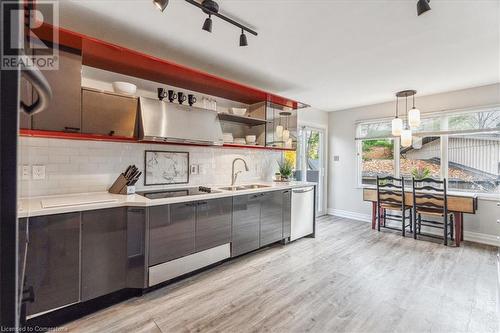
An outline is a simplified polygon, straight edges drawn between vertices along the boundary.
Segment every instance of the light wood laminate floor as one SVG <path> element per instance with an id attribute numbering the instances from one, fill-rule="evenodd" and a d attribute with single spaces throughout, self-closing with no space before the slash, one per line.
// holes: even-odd
<path id="1" fill-rule="evenodd" d="M 499 332 L 499 325 L 497 306 L 497 248 L 466 243 L 461 248 L 447 247 L 433 242 L 403 238 L 398 233 L 371 231 L 370 224 L 333 217 L 323 217 L 318 220 L 317 237 L 301 239 L 285 246 L 276 245 L 223 264 L 177 283 L 116 305 L 66 325 L 63 329 L 79 332 L 287 332 Z"/>

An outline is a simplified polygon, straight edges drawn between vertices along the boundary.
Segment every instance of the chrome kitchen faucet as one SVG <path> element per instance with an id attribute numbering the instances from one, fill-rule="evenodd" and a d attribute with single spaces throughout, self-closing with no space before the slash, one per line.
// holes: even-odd
<path id="1" fill-rule="evenodd" d="M 248 166 L 246 162 L 246 161 L 241 158 L 235 158 L 232 163 L 232 177 L 231 186 L 234 186 L 236 182 L 236 180 L 238 176 L 242 171 L 239 171 L 235 173 L 235 162 L 239 160 L 243 162 L 245 167 L 245 169 L 248 173 L 249 169 Z"/>

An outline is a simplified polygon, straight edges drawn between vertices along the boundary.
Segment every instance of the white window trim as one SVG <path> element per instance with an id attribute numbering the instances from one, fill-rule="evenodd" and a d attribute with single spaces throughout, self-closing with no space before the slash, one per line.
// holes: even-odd
<path id="1" fill-rule="evenodd" d="M 440 137 L 440 157 L 441 161 L 440 170 L 440 180 L 446 179 L 448 182 L 448 166 L 449 158 L 448 145 L 449 139 L 448 126 L 448 115 L 454 115 L 475 112 L 484 112 L 491 111 L 500 107 L 500 104 L 482 107 L 432 112 L 422 115 L 422 118 L 428 118 L 441 115 L 443 123 L 441 132 L 446 134 L 439 135 L 438 132 L 432 134 Z M 387 137 L 361 139 L 359 131 L 361 124 L 371 124 L 381 122 L 386 122 L 393 118 L 385 117 L 387 118 L 372 119 L 355 122 L 356 130 L 356 149 L 357 161 L 356 165 L 357 179 L 357 188 L 361 189 L 366 188 L 373 188 L 373 186 L 362 184 L 362 140 L 389 139 L 394 139 L 394 152 L 393 156 L 394 168 L 394 177 L 400 177 L 400 154 L 395 152 L 400 152 L 400 138 L 391 136 Z M 490 200 L 497 201 L 500 195 L 497 193 L 477 192 L 457 191 L 451 188 L 449 192 L 466 195 L 474 195 L 483 200 Z M 424 132 L 419 134 L 426 134 Z"/>

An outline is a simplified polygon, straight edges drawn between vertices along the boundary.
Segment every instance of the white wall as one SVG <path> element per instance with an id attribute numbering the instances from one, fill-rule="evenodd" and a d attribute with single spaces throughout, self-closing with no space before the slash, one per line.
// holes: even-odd
<path id="1" fill-rule="evenodd" d="M 371 204 L 362 201 L 362 189 L 357 187 L 357 176 L 355 130 L 355 122 L 360 120 L 394 116 L 395 102 L 390 102 L 329 113 L 329 171 L 328 194 L 328 205 L 330 213 L 355 213 L 360 218 L 367 219 L 371 213 Z M 431 112 L 497 104 L 500 103 L 500 84 L 486 86 L 432 95 L 417 97 L 417 106 L 423 112 Z M 466 238 L 485 237 L 490 240 L 496 240 L 495 236 L 500 234 L 500 226 L 495 222 L 500 216 L 500 208 L 496 208 L 496 201 L 480 199 L 478 213 L 474 215 L 465 215 L 465 222 L 464 226 Z M 337 156 L 341 159 L 337 162 L 333 162 L 333 156 Z"/>
<path id="2" fill-rule="evenodd" d="M 189 152 L 190 164 L 198 165 L 201 173 L 194 175 L 190 175 L 189 185 L 228 185 L 231 181 L 231 168 L 233 159 L 237 157 L 243 158 L 248 164 L 250 172 L 242 172 L 237 182 L 248 182 L 262 180 L 271 181 L 277 167 L 276 161 L 280 159 L 282 153 L 277 151 L 246 149 L 170 145 L 160 144 L 125 143 L 21 137 L 19 148 L 19 192 L 21 197 L 104 191 L 108 189 L 119 174 L 125 170 L 128 165 L 135 164 L 140 170 L 144 172 L 144 158 L 145 150 L 175 151 Z M 46 176 L 45 180 L 21 179 L 21 165 L 46 165 Z M 167 187 L 178 187 L 181 185 L 157 186 L 144 186 L 143 174 L 136 185 L 137 190 L 154 190 Z M 238 165 L 238 170 L 244 170 L 242 165 Z"/>

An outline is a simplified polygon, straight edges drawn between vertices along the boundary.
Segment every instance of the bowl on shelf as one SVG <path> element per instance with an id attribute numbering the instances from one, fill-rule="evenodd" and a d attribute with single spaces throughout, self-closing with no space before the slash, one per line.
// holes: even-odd
<path id="1" fill-rule="evenodd" d="M 231 108 L 231 112 L 235 115 L 240 116 L 244 116 L 246 114 L 247 110 L 246 108 Z"/>
<path id="2" fill-rule="evenodd" d="M 224 143 L 233 143 L 234 141 L 232 133 L 223 133 L 223 139 Z"/>
<path id="3" fill-rule="evenodd" d="M 256 143 L 256 135 L 247 135 L 245 138 L 247 144 L 250 144 L 255 145 Z"/>
<path id="4" fill-rule="evenodd" d="M 113 90 L 117 93 L 129 95 L 133 95 L 136 93 L 137 87 L 137 86 L 131 83 L 118 81 L 112 82 Z"/>
<path id="5" fill-rule="evenodd" d="M 245 138 L 234 138 L 234 143 L 236 144 L 245 145 L 246 143 L 246 142 Z"/>

